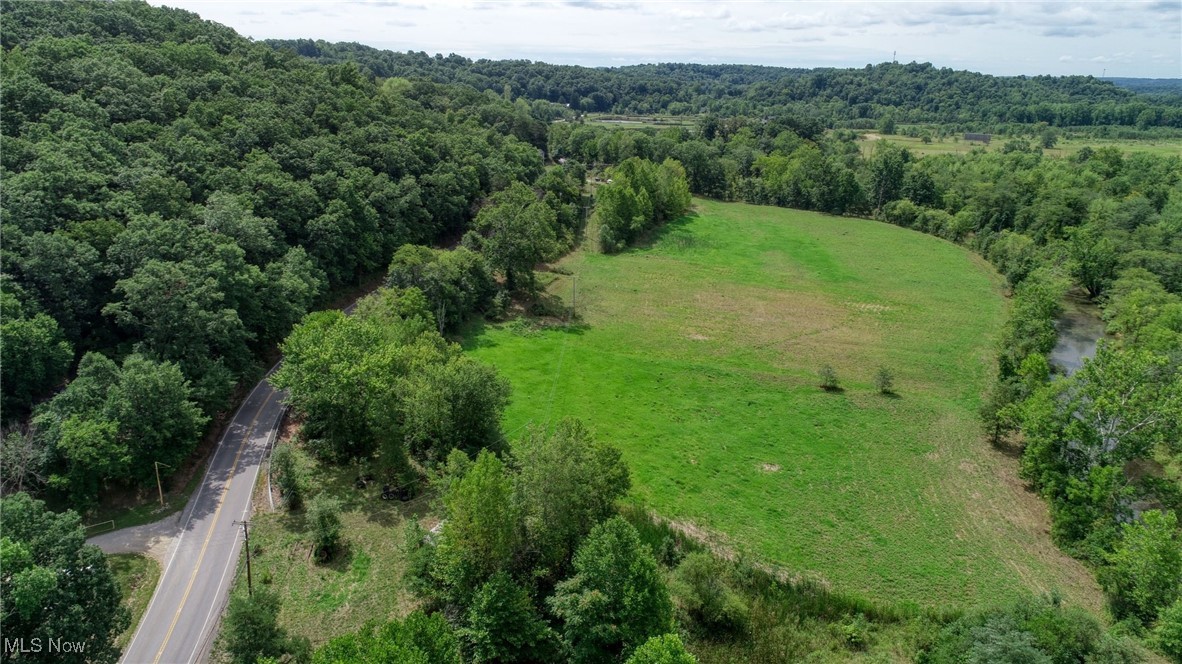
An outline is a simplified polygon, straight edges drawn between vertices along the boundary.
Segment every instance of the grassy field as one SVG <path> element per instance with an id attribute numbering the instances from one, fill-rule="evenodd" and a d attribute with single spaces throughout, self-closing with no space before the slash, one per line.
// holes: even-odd
<path id="1" fill-rule="evenodd" d="M 1015 463 L 983 442 L 976 412 L 1006 308 L 996 273 L 969 252 L 932 237 L 871 221 L 837 218 L 791 210 L 697 200 L 697 214 L 666 226 L 650 246 L 612 257 L 579 251 L 563 260 L 548 290 L 567 304 L 577 286 L 578 325 L 535 328 L 520 322 L 473 328 L 464 343 L 475 356 L 496 365 L 513 383 L 514 393 L 504 427 L 511 437 L 529 423 L 551 423 L 567 415 L 588 420 L 603 438 L 622 448 L 634 474 L 633 499 L 718 543 L 873 599 L 952 607 L 1002 600 L 1025 589 L 1057 590 L 1094 609 L 1101 602 L 1091 574 L 1056 549 L 1047 536 L 1046 508 L 1016 478 Z M 872 388 L 873 374 L 881 364 L 895 373 L 898 397 L 881 396 Z M 834 366 L 845 390 L 835 393 L 818 390 L 816 372 L 823 363 Z"/>
<path id="2" fill-rule="evenodd" d="M 146 556 L 135 554 L 116 554 L 108 556 L 108 562 L 124 598 L 124 604 L 131 613 L 131 624 L 116 640 L 117 647 L 124 648 L 134 634 L 137 626 L 150 601 L 161 573 L 160 565 L 154 560 Z"/>
<path id="3" fill-rule="evenodd" d="M 1115 147 L 1128 154 L 1141 152 L 1164 156 L 1182 156 L 1182 139 L 1170 140 L 1126 140 L 1104 139 L 1067 138 L 1059 140 L 1055 148 L 1044 149 L 1044 154 L 1057 157 L 1071 156 L 1086 146 L 1095 149 L 1105 147 Z M 1008 139 L 997 135 L 988 146 L 951 138 L 935 139 L 926 144 L 919 138 L 896 135 L 882 136 L 876 133 L 863 134 L 858 143 L 864 156 L 872 153 L 876 141 L 883 138 L 900 145 L 919 155 L 966 153 L 974 149 L 999 150 Z M 1036 139 L 1028 139 L 1033 143 L 1037 143 Z"/>

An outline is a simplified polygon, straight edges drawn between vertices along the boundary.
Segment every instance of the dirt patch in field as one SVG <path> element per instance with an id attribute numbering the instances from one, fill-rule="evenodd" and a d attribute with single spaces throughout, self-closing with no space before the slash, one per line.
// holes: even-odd
<path id="1" fill-rule="evenodd" d="M 776 464 L 768 463 L 763 463 L 760 467 L 764 472 L 773 473 L 778 472 L 782 469 L 780 465 Z"/>
<path id="2" fill-rule="evenodd" d="M 817 350 L 872 345 L 878 341 L 878 333 L 864 323 L 858 323 L 847 307 L 833 302 L 824 296 L 791 290 L 778 290 L 756 287 L 733 287 L 727 291 L 698 291 L 681 303 L 667 303 L 666 315 L 693 317 L 701 321 L 694 333 L 727 343 L 737 343 L 762 349 L 781 351 Z M 832 355 L 832 349 L 822 354 Z"/>

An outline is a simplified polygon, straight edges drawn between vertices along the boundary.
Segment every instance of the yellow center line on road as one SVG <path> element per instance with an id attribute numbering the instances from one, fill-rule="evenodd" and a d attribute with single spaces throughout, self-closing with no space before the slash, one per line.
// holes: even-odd
<path id="1" fill-rule="evenodd" d="M 183 595 L 175 615 L 152 664 L 159 664 L 163 653 L 179 620 L 180 616 L 190 594 L 208 546 L 211 540 L 234 475 L 242 453 L 248 443 L 262 411 L 276 394 L 273 390 L 256 411 L 237 451 L 225 485 L 222 490 L 214 517 Z"/>

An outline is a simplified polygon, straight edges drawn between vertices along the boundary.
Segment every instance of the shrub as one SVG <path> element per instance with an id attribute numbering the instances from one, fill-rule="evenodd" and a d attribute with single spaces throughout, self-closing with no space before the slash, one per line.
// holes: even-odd
<path id="1" fill-rule="evenodd" d="M 345 634 L 335 637 L 317 650 L 313 659 L 313 664 L 327 664 L 396 662 L 442 664 L 458 664 L 462 661 L 456 634 L 441 614 L 426 615 L 416 610 L 400 622 L 395 620 L 378 627 L 371 624 L 354 633 Z"/>
<path id="2" fill-rule="evenodd" d="M 1111 632 L 1100 640 L 1094 652 L 1084 659 L 1085 664 L 1140 664 L 1146 661 L 1144 651 L 1135 640 L 1129 637 L 1123 637 L 1113 636 Z"/>
<path id="3" fill-rule="evenodd" d="M 342 531 L 342 526 L 340 518 L 341 504 L 339 500 L 331 498 L 323 494 L 319 494 L 310 502 L 307 514 L 307 520 L 315 546 L 321 558 L 326 560 L 332 557 L 340 542 Z"/>
<path id="4" fill-rule="evenodd" d="M 836 624 L 836 630 L 844 645 L 851 650 L 859 651 L 866 650 L 870 643 L 872 625 L 864 614 L 859 613 L 855 615 L 846 617 Z"/>
<path id="5" fill-rule="evenodd" d="M 222 632 L 226 650 L 234 663 L 252 664 L 266 658 L 282 659 L 284 655 L 292 655 L 292 661 L 307 661 L 310 647 L 306 640 L 291 638 L 278 624 L 278 613 L 280 609 L 280 598 L 273 590 L 261 588 L 252 595 L 236 595 L 232 597 L 228 607 Z"/>
<path id="6" fill-rule="evenodd" d="M 746 627 L 748 607 L 739 595 L 725 581 L 726 571 L 722 562 L 709 553 L 697 552 L 688 555 L 675 571 L 670 583 L 670 591 L 677 607 L 687 621 L 696 625 L 706 632 L 736 632 Z"/>
<path id="7" fill-rule="evenodd" d="M 985 623 L 972 629 L 969 647 L 965 661 L 969 664 L 1052 664 L 1052 659 L 1039 649 L 1033 635 L 1021 628 L 1012 616 L 1002 614 L 987 619 Z"/>
<path id="8" fill-rule="evenodd" d="M 927 664 L 993 662 L 1072 664 L 1079 662 L 1123 662 L 1122 657 L 1130 651 L 1125 643 L 1109 643 L 1103 638 L 1100 623 L 1088 613 L 1076 607 L 1064 607 L 1055 599 L 1035 599 L 1031 598 L 1008 606 L 971 613 L 945 627 L 930 649 L 920 659 Z"/>
<path id="9" fill-rule="evenodd" d="M 652 637 L 633 653 L 625 664 L 697 664 L 697 659 L 690 653 L 686 649 L 680 638 L 677 634 L 666 634 Z"/>
<path id="10" fill-rule="evenodd" d="M 875 386 L 881 394 L 889 394 L 893 393 L 894 375 L 887 367 L 879 367 L 875 376 Z"/>
<path id="11" fill-rule="evenodd" d="M 821 388 L 827 391 L 837 391 L 839 389 L 839 382 L 835 369 L 830 365 L 826 364 L 821 367 L 818 373 Z"/>
<path id="12" fill-rule="evenodd" d="M 271 464 L 271 471 L 284 503 L 288 510 L 297 510 L 301 508 L 303 503 L 304 482 L 302 474 L 298 466 L 295 450 L 290 444 L 277 446 L 272 453 Z"/>

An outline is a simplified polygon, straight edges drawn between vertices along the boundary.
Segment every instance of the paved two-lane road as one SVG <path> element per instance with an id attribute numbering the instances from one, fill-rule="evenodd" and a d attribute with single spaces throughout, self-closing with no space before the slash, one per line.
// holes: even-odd
<path id="1" fill-rule="evenodd" d="M 224 608 L 242 544 L 241 527 L 233 523 L 248 517 L 253 489 L 266 450 L 276 433 L 284 408 L 285 392 L 274 390 L 265 378 L 254 389 L 241 406 L 226 430 L 199 488 L 183 512 L 156 591 L 122 660 L 129 664 L 185 664 L 207 659 L 217 624 Z"/>

